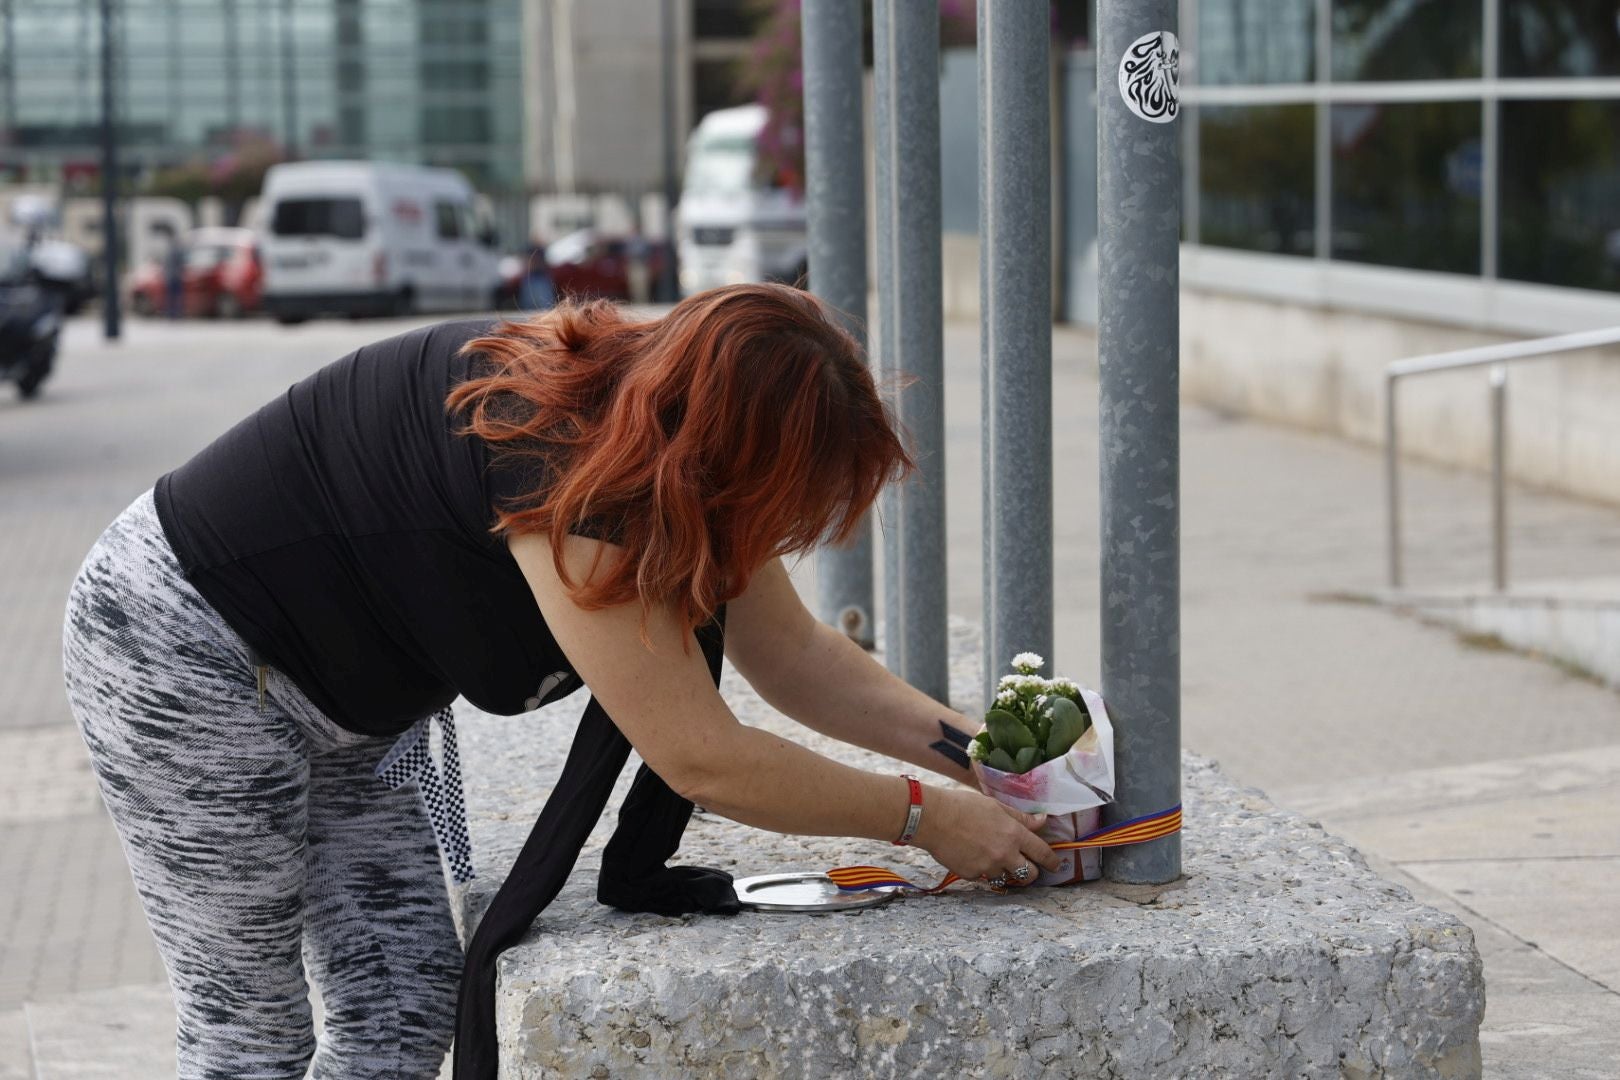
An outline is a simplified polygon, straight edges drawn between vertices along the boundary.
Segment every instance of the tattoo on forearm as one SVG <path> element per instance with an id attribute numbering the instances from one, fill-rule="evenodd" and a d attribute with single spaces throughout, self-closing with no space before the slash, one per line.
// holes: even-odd
<path id="1" fill-rule="evenodd" d="M 972 738 L 967 734 L 942 720 L 938 722 L 943 738 L 930 744 L 930 748 L 960 767 L 965 769 L 969 767 L 969 760 L 965 750 Z"/>

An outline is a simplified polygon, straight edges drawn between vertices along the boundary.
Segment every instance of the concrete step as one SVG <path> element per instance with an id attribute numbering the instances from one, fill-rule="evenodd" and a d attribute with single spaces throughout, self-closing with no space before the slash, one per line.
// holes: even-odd
<path id="1" fill-rule="evenodd" d="M 1369 595 L 1377 601 L 1486 641 L 1497 641 L 1515 649 L 1540 655 L 1611 687 L 1620 688 L 1620 578 L 1582 581 L 1556 581 L 1519 584 L 1502 593 L 1472 589 L 1436 590 L 1389 590 Z"/>

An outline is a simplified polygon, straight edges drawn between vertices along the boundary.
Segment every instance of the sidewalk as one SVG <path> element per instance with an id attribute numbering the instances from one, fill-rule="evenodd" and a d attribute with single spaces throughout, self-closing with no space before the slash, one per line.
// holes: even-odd
<path id="1" fill-rule="evenodd" d="M 1613 1078 L 1620 1053 L 1620 805 L 1620 695 L 1545 662 L 1468 642 L 1449 631 L 1342 597 L 1379 588 L 1384 570 L 1382 460 L 1376 449 L 1239 419 L 1191 405 L 1182 408 L 1183 742 L 1289 807 L 1311 815 L 1356 844 L 1385 875 L 1470 923 L 1485 955 L 1489 999 L 1482 1043 L 1487 1077 Z M 1095 683 L 1099 644 L 1095 345 L 1088 333 L 1060 327 L 1055 336 L 1056 671 Z M 1489 489 L 1484 477 L 1408 464 L 1405 468 L 1408 581 L 1424 586 L 1484 583 L 1489 576 Z M 951 612 L 980 620 L 980 506 L 976 327 L 954 323 L 946 332 Z M 1515 582 L 1614 576 L 1620 569 L 1620 510 L 1515 488 L 1511 496 Z M 813 568 L 803 569 L 800 592 L 812 597 Z"/>
<path id="2" fill-rule="evenodd" d="M 1335 596 L 1382 584 L 1381 460 L 1373 450 L 1186 407 L 1183 413 L 1184 736 L 1186 745 L 1356 842 L 1391 877 L 1468 920 L 1479 936 L 1491 989 L 1484 1043 L 1488 1077 L 1611 1076 L 1620 1054 L 1620 921 L 1610 900 L 1620 884 L 1620 696 L 1536 660 L 1464 644 L 1454 634 Z M 21 1003 L 161 979 L 115 840 L 97 804 L 61 698 L 57 654 L 61 596 L 78 561 L 101 527 L 151 479 L 300 374 L 397 327 L 387 322 L 319 324 L 288 331 L 257 324 L 205 327 L 136 324 L 124 346 L 107 349 L 76 321 L 60 372 L 36 410 L 0 401 L 0 525 L 11 539 L 0 572 L 0 674 L 12 706 L 0 720 L 0 1042 L 0 1080 L 30 1075 Z M 1097 680 L 1097 491 L 1095 358 L 1088 335 L 1060 329 L 1055 346 L 1058 604 L 1056 670 L 1090 683 Z M 1483 478 L 1414 466 L 1407 470 L 1409 579 L 1419 585 L 1483 580 L 1488 572 L 1488 490 Z M 978 358 L 975 326 L 946 328 L 951 612 L 980 619 Z M 1620 511 L 1514 490 L 1515 581 L 1620 575 Z M 98 1032 L 118 1048 L 153 1034 L 137 1025 Z M 1540 795 L 1515 798 L 1527 774 L 1543 778 Z M 83 1009 L 82 1046 L 99 1034 Z M 151 994 L 135 989 L 152 1027 Z M 808 598 L 814 567 L 797 572 Z"/>

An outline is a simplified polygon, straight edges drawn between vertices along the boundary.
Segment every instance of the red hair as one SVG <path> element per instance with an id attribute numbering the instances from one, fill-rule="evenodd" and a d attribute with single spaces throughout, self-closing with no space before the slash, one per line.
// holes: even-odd
<path id="1" fill-rule="evenodd" d="M 847 538 L 884 485 L 914 467 L 872 379 L 861 347 L 820 300 L 789 286 L 753 284 L 715 289 L 686 298 L 661 318 L 637 321 L 609 302 L 567 303 L 525 321 L 507 321 L 463 348 L 486 356 L 493 369 L 455 387 L 446 407 L 468 417 L 463 433 L 482 438 L 495 461 L 510 454 L 537 466 L 545 486 L 517 504 L 496 508 L 495 533 L 549 532 L 556 570 L 581 608 L 596 609 L 639 599 L 643 605 L 668 604 L 693 628 L 746 589 L 752 574 L 769 560 Z M 608 523 L 628 555 L 586 582 L 573 582 L 562 568 L 563 536 L 588 519 Z"/>

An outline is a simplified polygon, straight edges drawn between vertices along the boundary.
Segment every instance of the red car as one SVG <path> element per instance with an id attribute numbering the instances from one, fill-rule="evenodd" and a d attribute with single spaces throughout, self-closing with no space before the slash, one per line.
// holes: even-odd
<path id="1" fill-rule="evenodd" d="M 605 236 L 588 227 L 567 235 L 546 247 L 545 258 L 558 296 L 580 298 L 637 299 L 637 291 L 643 300 L 656 285 L 662 265 L 661 245 L 650 243 L 639 237 Z"/>
<path id="2" fill-rule="evenodd" d="M 193 230 L 183 242 L 185 250 L 181 313 L 188 317 L 234 318 L 259 311 L 261 305 L 262 267 L 252 231 L 244 228 L 205 227 Z M 155 260 L 137 270 L 131 280 L 131 306 L 137 313 L 148 316 L 168 314 L 163 264 Z"/>

